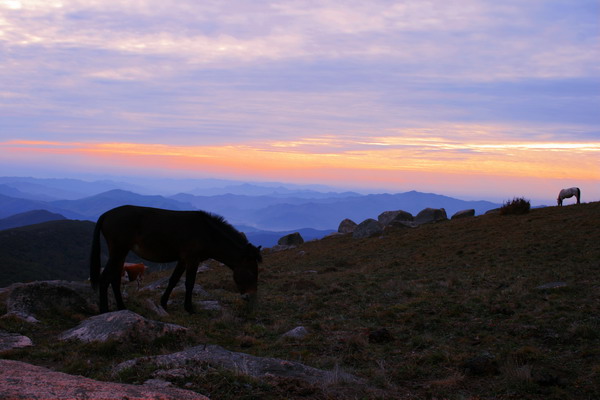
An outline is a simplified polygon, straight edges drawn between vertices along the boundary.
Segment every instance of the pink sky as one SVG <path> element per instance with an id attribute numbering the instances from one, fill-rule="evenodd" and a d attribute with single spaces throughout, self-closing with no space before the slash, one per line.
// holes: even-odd
<path id="1" fill-rule="evenodd" d="M 597 0 L 571 2 L 459 0 L 454 2 L 411 0 L 402 2 L 321 0 L 301 2 L 215 2 L 178 1 L 110 2 L 98 0 L 0 0 L 0 175 L 49 177 L 164 176 L 325 184 L 346 189 L 398 192 L 416 190 L 469 198 L 501 200 L 521 195 L 550 205 L 561 187 L 580 186 L 585 201 L 600 200 L 600 4 Z"/>

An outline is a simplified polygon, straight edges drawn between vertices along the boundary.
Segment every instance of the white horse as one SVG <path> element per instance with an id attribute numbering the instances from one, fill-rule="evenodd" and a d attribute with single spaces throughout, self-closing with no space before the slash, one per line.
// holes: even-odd
<path id="1" fill-rule="evenodd" d="M 571 188 L 562 189 L 559 193 L 559 195 L 557 199 L 557 202 L 558 206 L 562 206 L 562 203 L 565 198 L 570 198 L 574 196 L 575 196 L 577 200 L 577 204 L 580 204 L 580 195 L 581 193 L 579 188 L 575 187 L 571 187 Z"/>

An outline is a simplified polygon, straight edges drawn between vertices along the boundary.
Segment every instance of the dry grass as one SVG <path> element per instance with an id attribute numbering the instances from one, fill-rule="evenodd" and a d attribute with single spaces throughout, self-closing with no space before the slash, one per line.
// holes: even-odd
<path id="1" fill-rule="evenodd" d="M 530 210 L 526 215 L 490 215 L 422 226 L 416 229 L 391 228 L 382 237 L 357 240 L 346 234 L 306 243 L 299 248 L 266 255 L 260 280 L 260 302 L 253 315 L 247 315 L 233 287 L 230 270 L 215 265 L 210 272 L 199 275 L 198 280 L 225 308 L 225 312 L 203 311 L 189 317 L 177 302 L 171 308 L 171 315 L 163 320 L 191 327 L 195 334 L 181 343 L 166 343 L 153 347 L 135 347 L 119 353 L 80 349 L 70 350 L 40 338 L 38 349 L 13 352 L 10 357 L 33 361 L 42 358 L 59 369 L 76 371 L 89 376 L 103 376 L 113 362 L 140 354 L 166 352 L 175 347 L 206 341 L 256 355 L 296 360 L 315 367 L 335 372 L 342 370 L 365 378 L 370 384 L 357 388 L 341 386 L 314 387 L 282 381 L 258 382 L 221 371 L 194 382 L 195 390 L 220 394 L 235 392 L 239 398 L 337 398 L 560 399 L 592 399 L 600 389 L 600 202 L 580 205 Z M 472 375 L 463 368 L 465 361 L 482 354 L 492 354 L 498 364 L 497 373 Z M 311 333 L 303 340 L 281 340 L 280 335 L 301 324 Z M 369 342 L 369 333 L 384 327 L 390 332 L 391 340 Z M 72 367 L 69 351 L 83 352 L 90 365 Z M 567 287 L 543 290 L 537 286 L 556 281 L 567 282 Z M 128 306 L 143 314 L 142 300 L 131 296 Z M 140 376 L 128 378 L 133 382 L 144 378 Z"/>

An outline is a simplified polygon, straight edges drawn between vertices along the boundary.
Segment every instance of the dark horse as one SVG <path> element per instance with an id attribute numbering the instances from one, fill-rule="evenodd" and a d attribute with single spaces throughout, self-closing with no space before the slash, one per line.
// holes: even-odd
<path id="1" fill-rule="evenodd" d="M 256 247 L 249 243 L 245 236 L 230 225 L 221 217 L 202 211 L 175 211 L 126 205 L 108 211 L 99 217 L 95 227 L 92 244 L 90 268 L 90 278 L 93 288 L 100 287 L 99 300 L 100 312 L 108 312 L 108 285 L 112 286 L 118 309 L 125 309 L 120 290 L 120 282 L 123 264 L 130 249 L 145 260 L 163 263 L 178 261 L 167 287 L 161 298 L 161 306 L 166 309 L 168 298 L 185 270 L 186 276 L 185 310 L 193 313 L 192 294 L 198 266 L 202 261 L 211 258 L 223 263 L 233 270 L 233 278 L 242 296 L 252 304 L 256 296 L 258 273 L 258 263 L 262 261 L 260 247 Z M 108 246 L 109 256 L 105 267 L 101 274 L 100 233 L 105 237 Z"/>

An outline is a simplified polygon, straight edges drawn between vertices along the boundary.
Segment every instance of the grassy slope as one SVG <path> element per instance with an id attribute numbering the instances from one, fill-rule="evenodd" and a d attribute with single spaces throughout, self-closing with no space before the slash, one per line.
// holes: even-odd
<path id="1" fill-rule="evenodd" d="M 80 316 L 45 323 L 45 332 L 11 321 L 0 322 L 0 328 L 31 334 L 38 347 L 11 352 L 10 357 L 52 366 L 62 370 L 107 379 L 111 363 L 149 352 L 159 353 L 206 341 L 253 354 L 299 360 L 311 366 L 327 369 L 339 368 L 368 379 L 370 387 L 357 390 L 312 388 L 275 382 L 264 384 L 217 370 L 193 382 L 192 388 L 219 399 L 235 393 L 238 398 L 279 398 L 283 396 L 321 398 L 457 398 L 592 399 L 600 390 L 600 202 L 574 206 L 537 209 L 523 216 L 489 215 L 408 229 L 393 228 L 381 238 L 355 240 L 346 235 L 310 242 L 297 249 L 266 255 L 260 285 L 261 306 L 251 317 L 244 315 L 228 269 L 220 266 L 198 278 L 208 291 L 228 308 L 226 312 L 201 312 L 191 317 L 176 303 L 167 321 L 192 327 L 195 332 L 181 343 L 162 342 L 154 345 L 116 346 L 107 351 L 106 346 L 69 346 L 51 341 L 52 334 L 73 325 Z M 484 354 L 494 355 L 499 373 L 480 377 L 466 374 L 462 366 L 467 359 Z M 281 334 L 301 324 L 312 333 L 302 341 L 280 340 Z M 379 328 L 387 328 L 394 340 L 387 343 L 369 343 L 368 333 Z M 154 317 L 141 308 L 141 296 L 132 295 L 127 303 L 133 310 Z M 567 282 L 567 287 L 549 290 L 536 289 L 539 285 L 557 281 Z M 140 371 L 137 375 L 124 378 L 132 382 L 144 381 L 150 371 Z M 147 279 L 162 277 L 159 272 Z"/>

